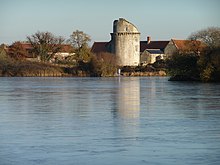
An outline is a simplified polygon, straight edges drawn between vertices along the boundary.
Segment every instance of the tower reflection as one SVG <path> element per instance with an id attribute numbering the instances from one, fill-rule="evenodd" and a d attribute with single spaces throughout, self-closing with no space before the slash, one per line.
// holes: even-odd
<path id="1" fill-rule="evenodd" d="M 118 115 L 123 118 L 126 119 L 134 119 L 139 118 L 140 112 L 140 81 L 139 77 L 128 77 L 126 78 L 119 78 L 119 82 L 117 100 L 117 107 Z"/>
<path id="2" fill-rule="evenodd" d="M 117 129 L 117 134 L 120 135 L 132 137 L 136 137 L 139 131 L 138 132 L 139 128 L 140 106 L 140 78 L 138 77 L 122 77 L 118 79 L 118 87 L 116 96 L 115 101 L 115 105 L 116 105 L 114 114 L 115 120 L 115 125 Z"/>

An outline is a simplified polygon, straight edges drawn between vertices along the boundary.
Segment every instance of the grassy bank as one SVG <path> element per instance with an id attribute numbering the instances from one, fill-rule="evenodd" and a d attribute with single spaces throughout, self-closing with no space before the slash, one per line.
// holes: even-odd
<path id="1" fill-rule="evenodd" d="M 109 77 L 116 76 L 116 73 L 117 69 L 109 68 L 111 69 L 106 69 L 106 67 L 101 67 L 98 65 L 84 64 L 77 67 L 73 67 L 61 65 L 56 65 L 48 63 L 37 62 L 25 61 L 27 60 L 20 61 L 9 58 L 0 58 L 0 76 L 3 77 L 84 77 L 88 76 L 103 77 Z M 124 76 L 166 76 L 166 72 L 156 69 L 153 70 L 146 67 L 124 67 L 122 70 L 121 75 Z M 108 71 L 110 70 L 111 72 Z"/>
<path id="2" fill-rule="evenodd" d="M 36 77 L 51 77 L 70 76 L 74 76 L 71 74 L 65 73 L 65 69 L 63 67 L 55 66 L 50 64 L 44 63 L 35 62 L 25 61 L 19 61 L 8 58 L 3 58 L 5 59 L 0 59 L 0 76 L 9 77 Z"/>

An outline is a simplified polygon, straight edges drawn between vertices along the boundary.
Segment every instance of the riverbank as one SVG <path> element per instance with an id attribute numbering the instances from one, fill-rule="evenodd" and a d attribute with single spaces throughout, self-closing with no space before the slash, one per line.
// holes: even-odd
<path id="1" fill-rule="evenodd" d="M 89 70 L 84 69 L 81 67 L 72 66 L 64 65 L 57 65 L 48 63 L 44 63 L 27 61 L 18 61 L 6 59 L 2 60 L 1 58 L 0 63 L 0 77 L 110 77 L 119 76 L 114 73 L 94 75 L 94 73 Z M 165 71 L 159 70 L 145 71 L 147 70 L 135 70 L 129 69 L 131 70 L 122 70 L 121 75 L 126 77 L 147 76 L 165 76 L 167 75 Z"/>
<path id="2" fill-rule="evenodd" d="M 15 67 L 11 67 L 5 70 L 6 69 L 0 69 L 0 77 L 95 77 L 93 76 L 87 72 L 80 70 L 75 69 L 77 68 L 67 68 L 51 66 L 50 67 L 46 66 L 40 68 L 36 67 L 30 68 L 26 66 L 19 66 L 19 68 Z M 128 77 L 139 77 L 160 76 L 167 76 L 166 72 L 164 71 L 157 71 L 153 72 L 123 72 L 122 71 L 121 76 Z M 119 75 L 114 74 L 116 75 L 100 76 L 101 77 L 114 77 Z"/>

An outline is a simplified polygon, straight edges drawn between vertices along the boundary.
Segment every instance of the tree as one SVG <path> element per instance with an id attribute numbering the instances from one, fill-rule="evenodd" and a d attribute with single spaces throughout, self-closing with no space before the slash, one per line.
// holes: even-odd
<path id="1" fill-rule="evenodd" d="M 194 33 L 188 38 L 193 39 L 199 40 L 203 42 L 207 45 L 206 51 L 202 52 L 198 61 L 198 67 L 200 71 L 200 79 L 205 82 L 214 81 L 220 81 L 220 28 L 218 27 L 211 27 L 204 29 Z"/>
<path id="2" fill-rule="evenodd" d="M 191 43 L 193 44 L 188 46 L 190 50 L 193 50 L 191 55 L 186 52 L 182 52 L 182 54 L 177 54 L 173 56 L 169 59 L 167 63 L 168 65 L 168 70 L 170 74 L 174 80 L 193 80 L 198 79 L 204 82 L 207 82 L 220 81 L 220 28 L 215 28 L 211 27 L 213 28 L 208 28 L 194 33 L 188 38 L 195 41 Z M 200 41 L 204 43 L 200 45 L 195 40 Z M 203 49 L 198 49 L 199 54 L 196 53 L 197 49 L 202 47 Z M 204 49 L 204 44 L 206 45 Z"/>
<path id="3" fill-rule="evenodd" d="M 200 72 L 200 76 L 201 80 L 205 82 L 216 81 L 220 82 L 220 48 L 216 48 L 205 52 L 206 53 L 201 54 L 201 55 L 198 61 L 198 65 Z"/>
<path id="4" fill-rule="evenodd" d="M 85 33 L 82 31 L 77 30 L 73 32 L 71 36 L 70 34 L 70 39 L 68 40 L 72 45 L 74 48 L 78 49 L 82 47 L 83 46 L 88 46 L 88 44 L 91 40 L 90 36 Z"/>
<path id="5" fill-rule="evenodd" d="M 189 36 L 189 39 L 194 40 L 199 40 L 205 43 L 209 48 L 210 49 L 215 49 L 220 47 L 220 28 L 218 27 L 210 27 L 193 33 Z"/>
<path id="6" fill-rule="evenodd" d="M 167 64 L 168 72 L 171 76 L 171 79 L 174 80 L 198 80 L 199 78 L 199 73 L 197 64 L 198 58 L 198 57 L 195 53 L 187 54 L 175 53 L 169 60 L 168 58 L 166 62 Z"/>
<path id="7" fill-rule="evenodd" d="M 115 55 L 110 53 L 104 53 L 104 52 L 96 55 L 92 55 L 91 60 L 89 63 L 90 65 L 90 72 L 92 76 L 96 76 L 100 77 L 105 76 L 114 76 L 114 75 L 116 72 L 117 68 Z"/>
<path id="8" fill-rule="evenodd" d="M 85 33 L 82 31 L 77 30 L 73 32 L 68 41 L 75 49 L 76 57 L 76 61 L 78 62 L 80 61 L 89 62 L 89 61 L 91 58 L 90 47 L 89 49 L 88 44 L 91 40 L 90 36 Z"/>
<path id="9" fill-rule="evenodd" d="M 16 42 L 15 42 L 10 46 L 9 47 L 9 51 L 8 53 L 10 57 L 15 59 L 20 60 L 25 59 L 23 58 L 27 57 L 28 53 L 22 45 L 22 43 L 18 41 Z"/>
<path id="10" fill-rule="evenodd" d="M 57 37 L 52 34 L 53 33 L 47 32 L 36 32 L 36 33 L 32 35 L 27 37 L 28 41 L 30 42 L 33 47 L 33 52 L 40 57 L 41 61 L 45 62 L 50 61 L 53 57 L 55 53 L 59 52 L 60 48 L 61 50 L 61 45 L 64 41 L 65 40 L 61 37 Z"/>
<path id="11" fill-rule="evenodd" d="M 78 61 L 80 61 L 89 62 L 91 58 L 91 52 L 89 47 L 85 45 L 83 45 L 78 49 L 76 49 L 77 62 Z"/>
<path id="12" fill-rule="evenodd" d="M 7 53 L 5 49 L 5 45 L 3 44 L 1 44 L 0 47 L 0 60 L 2 60 L 6 58 L 7 58 Z"/>

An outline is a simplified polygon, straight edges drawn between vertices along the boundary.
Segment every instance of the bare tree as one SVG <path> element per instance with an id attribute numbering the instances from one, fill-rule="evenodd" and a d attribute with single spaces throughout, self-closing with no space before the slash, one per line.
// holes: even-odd
<path id="1" fill-rule="evenodd" d="M 47 32 L 38 32 L 32 35 L 27 37 L 28 41 L 30 42 L 33 47 L 33 51 L 36 55 L 40 56 L 41 61 L 45 62 L 50 60 L 54 55 L 56 53 L 61 49 L 61 45 L 64 41 L 65 40 L 61 37 L 57 37 L 52 34 L 53 33 Z"/>
<path id="2" fill-rule="evenodd" d="M 91 40 L 90 36 L 85 33 L 82 31 L 77 30 L 73 32 L 71 36 L 70 34 L 70 39 L 68 40 L 72 45 L 74 48 L 78 49 L 82 47 L 83 46 L 88 46 L 88 44 Z"/>
<path id="3" fill-rule="evenodd" d="M 218 27 L 211 27 L 204 29 L 197 32 L 193 33 L 189 36 L 189 39 L 194 40 L 199 40 L 203 42 L 211 49 L 215 49 L 220 47 L 220 28 Z"/>

